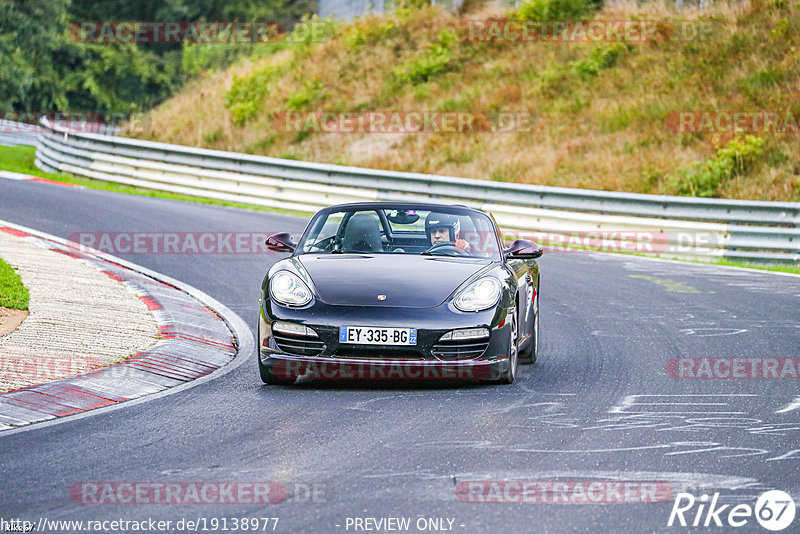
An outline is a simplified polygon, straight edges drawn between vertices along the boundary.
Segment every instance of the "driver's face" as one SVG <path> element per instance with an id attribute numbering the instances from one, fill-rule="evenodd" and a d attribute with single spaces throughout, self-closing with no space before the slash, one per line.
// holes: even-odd
<path id="1" fill-rule="evenodd" d="M 434 245 L 439 243 L 450 242 L 449 228 L 445 227 L 436 227 L 431 229 L 431 244 Z"/>

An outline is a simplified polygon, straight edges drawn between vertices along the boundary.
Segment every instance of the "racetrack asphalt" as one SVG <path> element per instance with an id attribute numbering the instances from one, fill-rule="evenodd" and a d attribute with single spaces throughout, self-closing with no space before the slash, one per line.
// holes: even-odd
<path id="1" fill-rule="evenodd" d="M 454 532 L 765 532 L 752 517 L 744 528 L 667 526 L 673 502 L 577 504 L 461 502 L 455 490 L 467 481 L 659 481 L 676 493 L 719 494 L 719 503 L 752 505 L 765 489 L 785 490 L 800 504 L 800 391 L 798 379 L 676 379 L 667 372 L 670 359 L 700 357 L 800 357 L 800 277 L 605 254 L 555 253 L 542 257 L 541 339 L 539 363 L 523 368 L 513 386 L 455 385 L 413 386 L 374 384 L 285 387 L 263 386 L 257 375 L 255 355 L 231 372 L 186 391 L 115 410 L 0 437 L 1 517 L 40 520 L 192 520 L 243 517 L 278 517 L 277 532 L 354 532 L 353 518 L 410 517 L 413 533 L 419 518 L 451 518 Z M 44 184 L 1 180 L 0 218 L 63 237 L 79 232 L 301 232 L 306 222 L 303 218 Z M 123 258 L 195 286 L 240 314 L 255 334 L 260 281 L 276 254 L 119 254 Z M 289 491 L 280 504 L 87 504 L 69 490 L 84 482 L 209 482 L 280 482 Z M 798 529 L 799 517 L 786 532 Z"/>

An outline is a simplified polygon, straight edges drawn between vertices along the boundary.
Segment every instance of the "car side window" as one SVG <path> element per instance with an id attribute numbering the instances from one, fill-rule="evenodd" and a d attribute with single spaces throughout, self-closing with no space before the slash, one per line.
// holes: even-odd
<path id="1" fill-rule="evenodd" d="M 319 228 L 314 228 L 309 235 L 309 238 L 304 245 L 303 252 L 315 252 L 328 251 L 332 249 L 333 243 L 338 231 L 341 226 L 344 215 L 344 213 L 336 213 L 322 220 L 318 221 Z"/>

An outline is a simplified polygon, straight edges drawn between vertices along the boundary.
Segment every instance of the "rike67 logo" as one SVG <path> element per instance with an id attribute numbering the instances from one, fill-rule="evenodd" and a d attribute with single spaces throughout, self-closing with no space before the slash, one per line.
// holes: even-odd
<path id="1" fill-rule="evenodd" d="M 675 500 L 667 525 L 671 526 L 675 525 L 696 527 L 700 526 L 707 527 L 713 526 L 722 527 L 740 527 L 746 525 L 753 516 L 761 526 L 771 531 L 781 531 L 790 526 L 795 518 L 796 508 L 794 500 L 788 493 L 777 490 L 771 490 L 762 494 L 756 502 L 754 507 L 749 504 L 739 504 L 732 507 L 730 504 L 718 505 L 719 493 L 715 493 L 709 503 L 709 495 L 702 495 L 698 500 L 694 495 L 687 493 L 678 493 Z"/>

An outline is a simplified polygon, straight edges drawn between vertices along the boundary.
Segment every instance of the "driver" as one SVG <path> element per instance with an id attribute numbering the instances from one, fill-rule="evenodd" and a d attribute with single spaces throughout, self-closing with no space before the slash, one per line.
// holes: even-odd
<path id="1" fill-rule="evenodd" d="M 461 251 L 469 253 L 469 245 L 466 240 L 460 238 L 460 222 L 458 216 L 449 214 L 430 212 L 426 218 L 425 225 L 426 233 L 430 241 L 432 246 L 442 243 L 449 243 Z"/>

